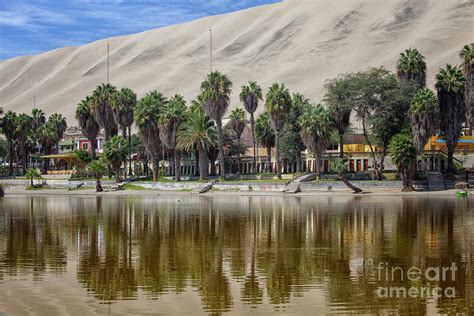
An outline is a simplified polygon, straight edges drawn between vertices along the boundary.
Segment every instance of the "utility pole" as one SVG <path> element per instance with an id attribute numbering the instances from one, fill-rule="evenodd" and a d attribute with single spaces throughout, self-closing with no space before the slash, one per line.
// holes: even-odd
<path id="1" fill-rule="evenodd" d="M 34 93 L 33 100 L 33 108 L 36 108 L 36 96 Z"/>
<path id="2" fill-rule="evenodd" d="M 209 29 L 210 37 L 210 72 L 212 72 L 212 61 L 213 55 L 212 57 L 213 49 L 213 38 L 212 29 Z"/>
<path id="3" fill-rule="evenodd" d="M 109 44 L 107 41 L 107 83 L 109 83 L 109 53 L 110 49 Z"/>

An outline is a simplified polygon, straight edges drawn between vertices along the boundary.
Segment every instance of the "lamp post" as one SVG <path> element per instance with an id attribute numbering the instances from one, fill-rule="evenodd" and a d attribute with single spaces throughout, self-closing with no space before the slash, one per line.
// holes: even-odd
<path id="1" fill-rule="evenodd" d="M 209 29 L 210 39 L 210 72 L 212 72 L 212 61 L 213 55 L 212 57 L 213 47 L 213 38 L 212 29 Z"/>
<path id="2" fill-rule="evenodd" d="M 110 49 L 109 44 L 107 41 L 107 83 L 109 83 L 109 51 Z"/>

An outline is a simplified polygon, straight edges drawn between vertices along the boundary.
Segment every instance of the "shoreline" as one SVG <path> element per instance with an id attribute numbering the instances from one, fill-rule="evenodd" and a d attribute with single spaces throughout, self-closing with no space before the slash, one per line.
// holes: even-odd
<path id="1" fill-rule="evenodd" d="M 163 190 L 148 189 L 142 190 L 104 190 L 104 192 L 95 192 L 95 190 L 87 188 L 78 190 L 56 189 L 51 189 L 29 190 L 15 187 L 6 188 L 5 193 L 6 198 L 10 195 L 16 196 L 20 195 L 35 196 L 62 196 L 66 195 L 71 196 L 114 196 L 118 197 L 137 196 L 157 196 L 197 196 L 214 197 L 237 196 L 266 196 L 289 197 L 302 197 L 325 196 L 352 196 L 354 197 L 369 196 L 450 196 L 455 197 L 456 188 L 442 191 L 423 191 L 403 192 L 393 189 L 380 189 L 380 188 L 369 190 L 356 194 L 349 190 L 317 191 L 307 192 L 291 193 L 272 191 L 267 192 L 261 191 L 217 191 L 200 194 L 198 192 Z"/>

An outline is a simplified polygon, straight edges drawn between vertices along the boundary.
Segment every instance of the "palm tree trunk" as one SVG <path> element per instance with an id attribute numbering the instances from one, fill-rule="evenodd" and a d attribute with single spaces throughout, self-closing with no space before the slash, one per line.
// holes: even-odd
<path id="1" fill-rule="evenodd" d="M 110 132 L 108 127 L 106 125 L 104 128 L 104 132 L 105 142 L 107 142 L 110 138 Z M 112 177 L 112 172 L 111 167 L 109 163 L 107 163 L 107 175 L 109 179 Z"/>
<path id="2" fill-rule="evenodd" d="M 169 163 L 168 161 L 169 167 L 169 171 L 170 169 L 169 175 L 171 176 L 175 176 L 176 174 L 176 169 L 175 154 L 175 150 L 171 149 L 169 149 L 169 154 L 170 152 L 169 159 Z"/>
<path id="3" fill-rule="evenodd" d="M 23 175 L 26 171 L 27 167 L 27 147 L 26 143 L 23 143 L 21 147 L 22 147 L 22 165 Z"/>
<path id="4" fill-rule="evenodd" d="M 50 160 L 51 159 L 47 158 L 43 160 L 45 161 L 44 162 L 43 166 L 44 170 L 43 173 L 46 174 L 47 174 L 48 170 L 49 170 L 49 166 Z M 51 153 L 52 149 L 51 147 L 45 147 L 44 150 L 44 155 L 49 155 Z"/>
<path id="5" fill-rule="evenodd" d="M 14 153 L 14 144 L 12 139 L 9 139 L 9 176 L 12 176 L 13 174 L 13 163 L 14 157 L 13 159 Z"/>
<path id="6" fill-rule="evenodd" d="M 175 171 L 175 177 L 176 181 L 181 181 L 181 169 L 180 171 L 181 163 L 181 154 L 179 150 L 175 148 L 174 153 Z"/>
<path id="7" fill-rule="evenodd" d="M 129 176 L 131 177 L 133 172 L 132 167 L 132 161 L 131 142 L 131 126 L 129 126 L 128 129 L 128 147 L 129 151 L 128 155 L 129 163 Z"/>
<path id="8" fill-rule="evenodd" d="M 152 167 L 153 181 L 157 181 L 158 177 L 159 165 L 160 161 L 159 154 L 158 154 L 152 156 Z"/>
<path id="9" fill-rule="evenodd" d="M 257 164 L 256 151 L 255 130 L 255 126 L 254 128 L 255 123 L 254 118 L 254 112 L 250 113 L 251 131 L 252 135 L 253 151 L 254 168 L 256 168 Z"/>
<path id="10" fill-rule="evenodd" d="M 361 193 L 362 191 L 363 190 L 355 186 L 351 183 L 350 183 L 346 177 L 344 172 L 340 172 L 339 177 L 340 179 L 345 185 L 356 193 Z"/>
<path id="11" fill-rule="evenodd" d="M 91 154 L 92 160 L 96 160 L 96 151 L 97 143 L 97 139 L 93 138 L 95 139 L 91 139 L 89 140 L 91 143 Z"/>
<path id="12" fill-rule="evenodd" d="M 343 133 L 339 133 L 339 146 L 340 144 L 339 156 L 340 158 L 344 158 L 344 135 Z"/>
<path id="13" fill-rule="evenodd" d="M 120 174 L 120 170 L 121 162 L 116 165 L 114 165 L 114 170 L 116 177 L 116 181 L 117 183 L 121 181 Z"/>
<path id="14" fill-rule="evenodd" d="M 222 125 L 222 120 L 220 119 L 216 121 L 218 133 L 219 143 L 219 149 L 218 147 L 219 153 L 219 166 L 220 168 L 219 173 L 221 178 L 225 178 L 225 171 L 224 152 L 224 137 Z"/>
<path id="15" fill-rule="evenodd" d="M 454 177 L 454 161 L 453 163 L 454 150 L 452 150 L 448 147 L 447 157 L 448 159 L 448 163 L 447 170 L 448 178 L 451 179 Z"/>
<path id="16" fill-rule="evenodd" d="M 320 152 L 318 150 L 315 154 L 316 164 L 316 180 L 318 180 L 318 182 L 321 178 L 321 156 L 322 156 Z"/>
<path id="17" fill-rule="evenodd" d="M 279 134 L 277 131 L 275 134 L 276 158 L 276 174 L 278 179 L 282 179 L 281 170 L 280 152 L 279 139 Z"/>
<path id="18" fill-rule="evenodd" d="M 414 191 L 413 184 L 413 179 L 416 161 L 413 161 L 411 165 L 412 166 L 401 168 L 400 173 L 400 175 L 402 179 L 402 186 L 403 184 L 402 192 L 409 192 Z"/>
<path id="19" fill-rule="evenodd" d="M 203 144 L 198 143 L 197 148 L 197 149 L 199 153 L 199 162 L 200 176 L 200 180 L 203 181 L 208 179 L 208 158 L 205 150 L 202 145 Z"/>
<path id="20" fill-rule="evenodd" d="M 195 166 L 194 170 L 195 170 L 194 174 L 195 176 L 199 176 L 199 159 L 200 155 L 196 145 L 195 152 Z"/>
<path id="21" fill-rule="evenodd" d="M 271 148 L 273 147 L 269 146 L 267 148 L 267 163 L 266 172 L 272 173 L 270 172 L 272 172 L 271 163 Z"/>
<path id="22" fill-rule="evenodd" d="M 100 177 L 96 177 L 96 192 L 103 192 L 103 189 L 101 185 Z"/>
<path id="23" fill-rule="evenodd" d="M 238 168 L 237 173 L 240 174 L 241 172 L 241 155 L 240 151 L 241 145 L 240 135 L 237 140 L 238 142 Z"/>

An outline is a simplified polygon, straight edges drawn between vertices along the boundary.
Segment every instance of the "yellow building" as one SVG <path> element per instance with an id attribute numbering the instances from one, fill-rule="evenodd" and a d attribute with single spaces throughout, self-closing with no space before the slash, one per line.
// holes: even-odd
<path id="1" fill-rule="evenodd" d="M 425 151 L 447 151 L 447 148 L 445 140 L 438 136 L 432 136 L 424 148 Z M 474 151 L 474 136 L 462 136 L 459 140 L 456 149 L 456 151 Z"/>

